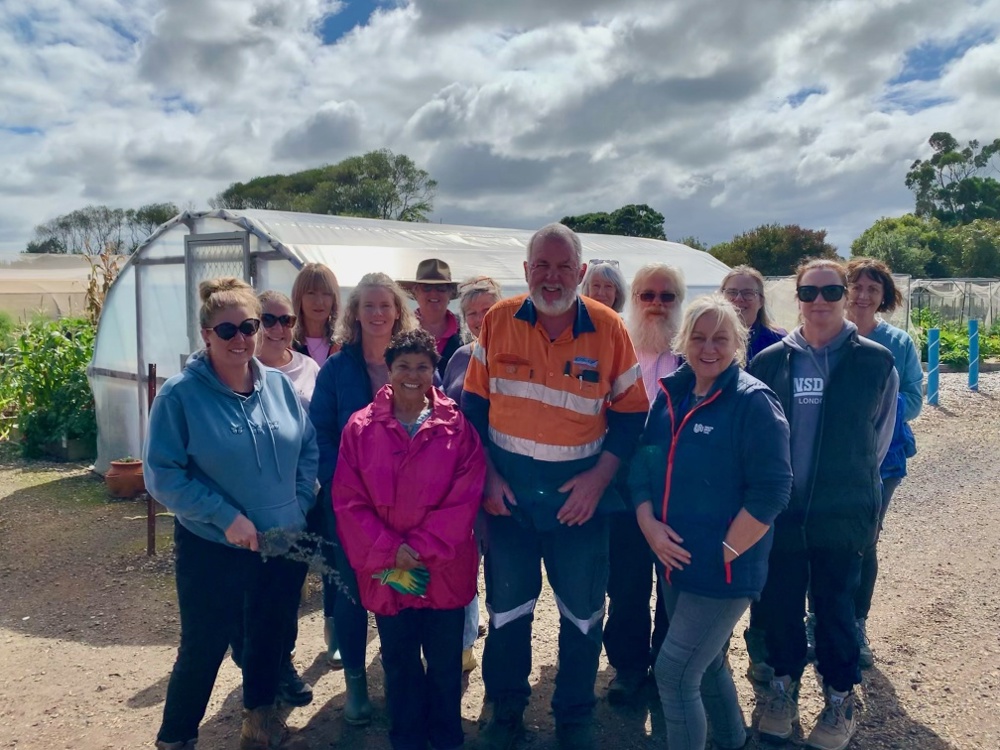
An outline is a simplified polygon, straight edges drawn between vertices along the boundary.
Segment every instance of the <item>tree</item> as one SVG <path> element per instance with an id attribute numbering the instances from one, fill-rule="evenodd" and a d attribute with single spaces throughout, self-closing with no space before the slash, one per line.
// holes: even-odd
<path id="1" fill-rule="evenodd" d="M 766 276 L 783 276 L 792 274 L 802 260 L 809 257 L 838 258 L 836 248 L 826 242 L 826 231 L 805 229 L 797 225 L 785 225 L 772 224 L 761 226 L 737 236 L 730 241 L 713 246 L 708 252 L 729 266 L 750 265 Z"/>
<path id="2" fill-rule="evenodd" d="M 952 259 L 948 257 L 949 249 L 944 237 L 944 228 L 936 218 L 922 218 L 912 213 L 899 217 L 882 217 L 866 230 L 851 245 L 852 256 L 875 258 L 884 262 L 895 272 L 918 277 L 943 277 L 952 273 Z"/>
<path id="3" fill-rule="evenodd" d="M 24 252 L 61 252 L 73 254 L 97 254 L 108 250 L 117 254 L 131 254 L 144 239 L 160 224 L 180 212 L 171 202 L 145 205 L 137 209 L 114 208 L 102 205 L 91 205 L 57 217 L 35 227 L 35 240 L 29 243 Z"/>
<path id="4" fill-rule="evenodd" d="M 437 183 L 425 170 L 419 168 L 408 156 L 382 149 L 346 159 L 335 165 L 311 169 L 287 175 L 280 174 L 257 177 L 246 183 L 233 183 L 209 202 L 215 208 L 285 210 L 409 221 L 426 221 L 432 209 Z"/>
<path id="5" fill-rule="evenodd" d="M 1000 138 L 982 147 L 978 140 L 971 140 L 966 147 L 960 148 L 957 140 L 949 132 L 935 132 L 928 141 L 935 153 L 930 159 L 914 161 L 905 178 L 905 185 L 915 193 L 915 213 L 921 217 L 934 217 L 949 226 L 969 223 L 978 219 L 1000 219 L 1000 183 L 995 178 L 983 175 L 989 171 L 1000 171 L 993 160 L 1000 152 Z"/>
<path id="6" fill-rule="evenodd" d="M 566 216 L 559 222 L 580 233 L 606 234 L 666 240 L 664 225 L 665 219 L 663 215 L 645 204 L 628 204 L 609 213 L 605 212 L 590 213 L 577 216 Z"/>
<path id="7" fill-rule="evenodd" d="M 980 278 L 989 277 L 1000 277 L 1000 221 L 979 219 L 970 223 L 947 229 L 945 237 L 950 249 L 951 256 L 954 260 L 956 275 L 962 277 Z"/>
<path id="8" fill-rule="evenodd" d="M 709 247 L 703 243 L 700 239 L 694 236 L 686 236 L 679 240 L 678 241 L 679 243 L 695 249 L 707 252 L 709 251 Z"/>

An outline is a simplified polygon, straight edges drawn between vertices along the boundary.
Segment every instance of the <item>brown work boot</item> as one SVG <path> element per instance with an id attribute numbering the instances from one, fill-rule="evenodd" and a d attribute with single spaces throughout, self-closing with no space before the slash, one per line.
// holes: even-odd
<path id="1" fill-rule="evenodd" d="M 289 728 L 274 706 L 264 706 L 253 709 L 245 710 L 240 739 L 240 750 L 308 750 L 309 745 L 306 739 L 293 730 Z"/>

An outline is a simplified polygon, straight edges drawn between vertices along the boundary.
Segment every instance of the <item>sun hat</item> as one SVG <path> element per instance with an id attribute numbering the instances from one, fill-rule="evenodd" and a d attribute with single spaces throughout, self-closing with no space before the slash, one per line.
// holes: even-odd
<path id="1" fill-rule="evenodd" d="M 397 284 L 412 295 L 415 284 L 439 285 L 448 287 L 448 291 L 453 300 L 458 295 L 458 284 L 452 280 L 449 264 L 442 260 L 432 258 L 420 261 L 414 279 L 397 280 Z"/>

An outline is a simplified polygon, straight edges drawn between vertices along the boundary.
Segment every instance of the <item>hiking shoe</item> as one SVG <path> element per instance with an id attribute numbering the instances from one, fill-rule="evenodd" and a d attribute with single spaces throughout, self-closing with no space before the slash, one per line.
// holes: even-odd
<path id="1" fill-rule="evenodd" d="M 463 674 L 470 673 L 478 667 L 478 662 L 472 648 L 462 650 L 462 670 Z"/>
<path id="2" fill-rule="evenodd" d="M 763 739 L 771 741 L 785 741 L 793 735 L 793 725 L 799 720 L 798 701 L 799 683 L 788 676 L 774 678 L 771 683 L 773 694 L 761 715 L 758 728 Z"/>
<path id="3" fill-rule="evenodd" d="M 642 670 L 628 669 L 617 670 L 608 688 L 607 698 L 610 705 L 621 706 L 630 704 L 636 699 L 645 683 L 648 673 Z"/>
<path id="4" fill-rule="evenodd" d="M 588 720 L 581 722 L 568 723 L 556 721 L 556 736 L 558 745 L 561 750 L 597 750 L 597 745 L 593 722 Z"/>
<path id="5" fill-rule="evenodd" d="M 324 639 L 326 646 L 326 659 L 330 667 L 335 670 L 343 669 L 343 665 L 339 648 L 339 641 L 336 632 L 334 617 L 325 617 L 324 622 Z"/>
<path id="6" fill-rule="evenodd" d="M 859 659 L 859 666 L 863 669 L 869 669 L 873 666 L 874 662 L 873 652 L 872 652 L 866 630 L 866 618 L 859 618 L 856 620 L 858 645 L 860 650 Z"/>
<path id="7" fill-rule="evenodd" d="M 806 644 L 806 658 L 808 662 L 816 662 L 816 617 L 815 613 L 810 612 L 806 614 L 805 622 Z"/>
<path id="8" fill-rule="evenodd" d="M 279 674 L 276 698 L 289 706 L 302 707 L 310 704 L 313 699 L 313 691 L 310 685 L 304 682 L 292 663 L 290 656 L 286 656 L 279 669 Z"/>
<path id="9" fill-rule="evenodd" d="M 816 725 L 810 733 L 806 741 L 808 746 L 817 750 L 844 750 L 850 742 L 857 728 L 856 706 L 853 691 L 841 693 L 828 688 L 825 689 L 826 705 Z"/>
<path id="10" fill-rule="evenodd" d="M 523 708 L 497 702 L 494 706 L 493 714 L 486 726 L 480 732 L 478 737 L 480 750 L 512 750 L 524 733 L 523 714 Z"/>
<path id="11" fill-rule="evenodd" d="M 748 628 L 744 632 L 744 636 L 749 662 L 747 677 L 752 681 L 757 683 L 768 684 L 774 679 L 774 670 L 768 663 L 769 656 L 766 648 L 765 631 L 760 628 Z"/>
<path id="12" fill-rule="evenodd" d="M 305 738 L 289 728 L 273 705 L 245 710 L 239 745 L 240 750 L 307 750 L 309 746 Z"/>

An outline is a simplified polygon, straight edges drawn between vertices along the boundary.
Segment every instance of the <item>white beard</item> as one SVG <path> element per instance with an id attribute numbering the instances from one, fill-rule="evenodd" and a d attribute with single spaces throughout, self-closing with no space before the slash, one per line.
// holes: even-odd
<path id="1" fill-rule="evenodd" d="M 545 315 L 554 316 L 561 315 L 571 309 L 577 298 L 576 290 L 564 289 L 562 297 L 552 303 L 546 302 L 542 295 L 540 286 L 538 289 L 530 292 L 530 297 L 538 311 Z"/>
<path id="2" fill-rule="evenodd" d="M 633 306 L 630 310 L 628 317 L 628 329 L 635 349 L 642 352 L 660 354 L 671 350 L 671 345 L 680 323 L 681 313 L 679 307 L 665 315 L 657 315 Z"/>

